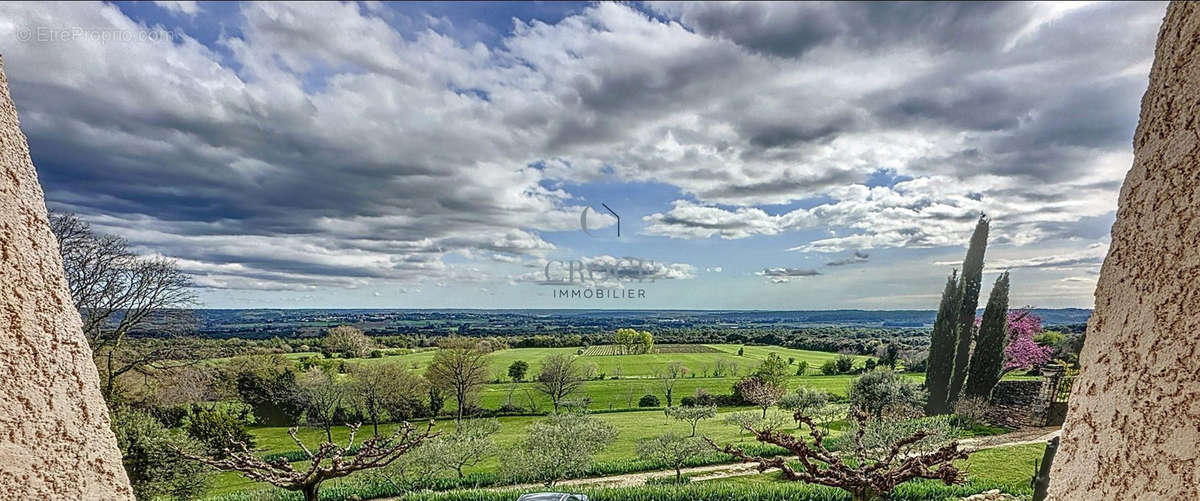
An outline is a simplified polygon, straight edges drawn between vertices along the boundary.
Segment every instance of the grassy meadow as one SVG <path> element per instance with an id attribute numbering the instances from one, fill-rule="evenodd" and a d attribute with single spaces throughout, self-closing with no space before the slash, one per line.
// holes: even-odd
<path id="1" fill-rule="evenodd" d="M 666 405 L 664 383 L 654 375 L 667 364 L 677 360 L 689 369 L 689 374 L 675 383 L 674 403 L 702 388 L 712 394 L 728 394 L 737 379 L 751 373 L 770 353 L 777 353 L 785 360 L 808 363 L 807 374 L 788 378 L 789 391 L 804 386 L 844 396 L 854 375 L 820 375 L 820 365 L 837 358 L 837 354 L 767 346 L 744 346 L 732 344 L 714 344 L 695 349 L 668 345 L 669 353 L 618 355 L 579 355 L 580 348 L 524 348 L 500 350 L 492 354 L 489 368 L 496 381 L 482 386 L 478 394 L 478 404 L 484 409 L 496 409 L 508 402 L 528 409 L 532 403 L 539 413 L 549 412 L 550 400 L 527 381 L 540 370 L 541 361 L 550 355 L 563 354 L 574 356 L 581 365 L 595 364 L 595 375 L 604 374 L 604 378 L 587 381 L 574 399 L 588 398 L 596 417 L 612 424 L 619 432 L 618 439 L 596 458 L 597 463 L 633 461 L 637 459 L 636 446 L 639 440 L 668 432 L 691 433 L 688 423 L 667 419 L 661 409 L 636 409 L 638 399 L 647 394 L 654 394 Z M 299 450 L 286 433 L 287 427 L 258 427 L 248 429 L 255 436 L 259 455 L 286 453 Z M 700 422 L 697 433 L 721 442 L 753 442 L 734 427 L 723 422 L 722 418 L 732 412 L 759 410 L 748 408 L 722 408 L 718 418 Z M 344 360 L 348 364 L 401 364 L 412 370 L 423 371 L 433 359 L 434 349 L 389 354 L 382 357 Z M 524 436 L 525 428 L 542 416 L 507 416 L 498 418 L 502 428 L 494 438 L 502 448 L 514 445 Z M 253 482 L 233 473 L 220 473 L 208 495 L 217 495 L 260 490 L 270 486 Z M 1017 477 L 1025 474 L 1025 462 L 1004 459 L 979 471 L 985 476 L 1007 475 Z M 521 359 L 530 365 L 525 382 L 511 382 L 507 376 L 508 365 Z M 305 426 L 298 434 L 310 448 L 324 440 L 324 430 Z M 497 473 L 501 468 L 501 457 L 492 457 L 466 472 Z M 770 474 L 728 480 L 737 483 L 771 482 Z M 346 426 L 333 427 L 334 439 L 343 444 L 349 434 Z M 442 419 L 436 422 L 436 430 L 443 431 L 453 428 L 452 420 Z M 710 377 L 719 361 L 728 373 L 721 377 Z M 321 355 L 313 353 L 294 353 L 286 355 L 294 360 Z M 451 413 L 455 406 L 453 399 L 448 399 L 442 413 Z M 380 424 L 380 433 L 390 432 L 396 424 Z M 981 461 L 989 461 L 995 454 L 977 453 Z M 855 367 L 860 367 L 868 357 L 855 357 Z M 924 377 L 920 374 L 905 374 L 918 382 Z M 327 488 L 337 486 L 342 480 L 326 483 Z M 365 424 L 361 434 L 370 433 L 370 426 Z M 613 350 L 591 350 L 602 354 Z"/>
<path id="2" fill-rule="evenodd" d="M 789 382 L 789 390 L 802 385 L 844 396 L 852 375 L 820 376 L 820 365 L 837 358 L 839 354 L 768 346 L 745 346 L 733 344 L 714 344 L 709 345 L 694 345 L 711 351 L 687 353 L 661 353 L 618 355 L 577 355 L 581 348 L 520 348 L 500 350 L 490 355 L 489 372 L 495 382 L 484 385 L 479 392 L 479 406 L 494 409 L 508 403 L 527 408 L 536 407 L 540 413 L 550 410 L 551 402 L 529 382 L 541 368 L 541 361 L 554 354 L 573 355 L 582 368 L 593 364 L 595 375 L 605 377 L 586 382 L 575 399 L 591 398 L 590 410 L 626 409 L 636 407 L 639 398 L 647 394 L 656 395 L 666 405 L 664 383 L 654 375 L 669 363 L 677 361 L 688 368 L 688 374 L 676 383 L 673 391 L 674 403 L 702 388 L 711 394 L 727 394 L 738 379 L 753 372 L 770 353 L 776 353 L 785 360 L 794 359 L 796 369 L 802 361 L 808 364 L 806 376 L 793 376 Z M 376 358 L 348 359 L 347 364 L 400 364 L 412 370 L 422 371 L 430 364 L 436 349 L 428 349 Z M 524 382 L 512 382 L 507 375 L 508 366 L 520 359 L 530 364 Z M 311 351 L 286 355 L 293 359 L 321 356 Z M 725 366 L 723 377 L 711 377 L 718 364 Z M 869 357 L 855 356 L 855 367 L 861 367 Z M 455 401 L 448 399 L 444 411 L 455 410 Z M 739 349 L 744 349 L 741 357 L 737 354 Z M 667 345 L 667 350 L 678 345 Z"/>
<path id="3" fill-rule="evenodd" d="M 808 374 L 819 374 L 821 365 L 827 361 L 836 359 L 839 354 L 793 349 L 775 346 L 757 346 L 730 344 L 696 345 L 710 348 L 715 351 L 691 353 L 663 353 L 612 355 L 585 355 L 576 357 L 581 365 L 595 364 L 597 373 L 624 378 L 651 378 L 669 362 L 678 361 L 699 377 L 712 370 L 720 362 L 734 370 L 736 375 L 743 375 L 753 371 L 771 353 L 778 353 L 783 359 L 794 358 L 796 362 L 804 361 L 808 363 Z M 502 350 L 492 353 L 489 371 L 496 379 L 507 380 L 507 369 L 514 361 L 523 360 L 530 365 L 527 379 L 540 370 L 542 360 L 554 354 L 576 355 L 580 347 L 562 348 L 516 348 Z M 427 349 L 408 353 L 367 359 L 355 359 L 355 363 L 399 363 L 413 369 L 422 370 L 430 364 L 436 349 Z M 318 355 L 310 352 L 288 354 L 292 359 Z M 869 357 L 856 355 L 856 366 L 860 366 Z M 739 348 L 744 350 L 742 357 L 737 354 Z"/>

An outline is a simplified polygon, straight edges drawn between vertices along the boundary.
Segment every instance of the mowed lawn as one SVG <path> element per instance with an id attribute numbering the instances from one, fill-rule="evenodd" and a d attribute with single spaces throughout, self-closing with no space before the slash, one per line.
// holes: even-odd
<path id="1" fill-rule="evenodd" d="M 1041 458 L 1045 444 L 1031 444 L 1018 446 L 993 448 L 972 453 L 968 460 L 959 462 L 959 466 L 966 468 L 972 481 L 996 482 L 1018 490 L 1027 485 L 1032 474 L 1034 461 Z M 685 434 L 691 433 L 687 423 L 666 419 L 661 411 L 598 413 L 596 417 L 613 425 L 618 431 L 618 437 L 607 449 L 597 456 L 597 461 L 617 461 L 636 458 L 636 447 L 638 440 L 672 431 Z M 723 423 L 722 418 L 732 412 L 747 411 L 747 409 L 730 409 L 722 411 L 716 419 L 701 421 L 696 434 L 712 438 L 719 443 L 752 443 L 752 438 L 738 433 L 735 427 Z M 262 454 L 298 450 L 283 427 L 258 427 L 251 430 L 258 442 L 258 448 Z M 499 417 L 502 427 L 495 440 L 503 447 L 513 446 L 522 438 L 526 427 L 541 417 Z M 208 495 L 266 488 L 270 486 L 250 481 L 234 473 L 221 473 Z M 767 474 L 728 478 L 719 481 L 750 484 L 780 482 L 779 474 Z M 324 430 L 305 428 L 300 430 L 299 437 L 311 447 L 324 440 Z M 501 457 L 493 457 L 469 471 L 496 472 L 502 467 Z M 333 431 L 335 440 L 343 444 L 348 434 L 347 427 L 335 427 Z M 447 431 L 452 429 L 453 421 L 444 420 L 436 423 L 435 431 Z M 381 433 L 390 432 L 396 425 L 381 425 Z M 365 426 L 359 438 L 371 432 Z"/>
<path id="2" fill-rule="evenodd" d="M 732 370 L 736 375 L 744 375 L 752 371 L 771 353 L 777 353 L 785 360 L 792 358 L 797 362 L 804 361 L 808 363 L 808 374 L 819 374 L 821 365 L 827 361 L 836 359 L 839 354 L 833 353 L 793 349 L 775 346 L 745 346 L 733 344 L 708 344 L 717 352 L 693 353 L 659 353 L 628 355 L 596 356 L 576 356 L 580 348 L 516 348 L 497 351 L 490 355 L 489 373 L 496 379 L 508 380 L 507 369 L 515 361 L 522 360 L 529 364 L 527 379 L 537 374 L 541 366 L 541 361 L 554 354 L 564 354 L 575 356 L 582 365 L 595 364 L 598 373 L 603 373 L 608 377 L 650 378 L 661 371 L 666 364 L 677 360 L 700 378 L 707 370 L 710 375 L 720 360 L 728 372 Z M 371 359 L 352 359 L 356 363 L 378 364 L 383 363 L 400 363 L 409 368 L 422 370 L 430 364 L 436 350 L 431 349 L 400 355 L 394 355 Z M 317 355 L 314 353 L 289 353 L 289 359 Z M 869 356 L 855 356 L 856 366 L 861 366 Z M 742 356 L 737 355 L 739 348 L 745 348 Z"/>
<path id="3" fill-rule="evenodd" d="M 597 462 L 637 458 L 636 446 L 639 439 L 656 436 L 671 431 L 688 435 L 691 431 L 690 424 L 667 418 L 661 410 L 595 414 L 597 418 L 612 424 L 618 431 L 617 439 L 596 457 Z M 257 450 L 261 455 L 300 450 L 287 434 L 287 427 L 251 427 L 250 431 L 257 441 Z M 723 423 L 721 418 L 730 413 L 751 409 L 725 409 L 714 419 L 702 421 L 697 428 L 697 434 L 710 437 L 722 443 L 730 442 L 753 441 L 750 436 L 739 436 L 737 428 Z M 543 417 L 539 416 L 498 417 L 502 427 L 495 440 L 503 447 L 511 447 L 523 438 L 527 425 Z M 223 473 L 218 476 L 210 495 L 269 487 L 268 485 L 250 481 L 234 473 Z M 298 435 L 311 449 L 326 439 L 323 429 L 306 427 L 299 430 Z M 501 457 L 492 457 L 477 467 L 466 470 L 492 472 L 499 470 L 501 463 Z M 332 428 L 335 441 L 344 444 L 349 432 L 347 427 L 340 426 Z M 435 431 L 453 431 L 453 420 L 438 420 L 435 425 Z M 380 424 L 380 433 L 385 434 L 395 430 L 396 424 Z M 356 442 L 371 435 L 370 426 L 364 425 Z"/>
<path id="4" fill-rule="evenodd" d="M 1004 486 L 1008 492 L 1027 496 L 1032 494 L 1030 483 L 1035 471 L 1035 462 L 1042 460 L 1046 444 L 1027 444 L 1014 446 L 1004 446 L 973 452 L 968 459 L 957 461 L 956 466 L 967 471 L 969 482 L 975 482 L 993 484 L 997 487 Z M 750 475 L 714 480 L 714 482 L 729 483 L 748 486 L 789 482 L 777 472 L 762 474 Z"/>
<path id="5" fill-rule="evenodd" d="M 666 403 L 664 380 L 645 378 L 627 378 L 618 380 L 598 380 L 585 382 L 581 390 L 572 399 L 590 398 L 589 408 L 593 410 L 626 409 L 638 406 L 638 400 L 645 394 L 655 395 L 665 407 Z M 479 406 L 495 409 L 509 401 L 510 395 L 512 404 L 529 409 L 531 397 L 539 412 L 545 412 L 551 409 L 550 399 L 536 389 L 534 383 L 485 384 L 479 394 Z M 673 405 L 679 405 L 681 397 L 693 395 L 700 387 L 711 394 L 729 394 L 739 378 L 733 377 L 712 378 L 688 377 L 677 381 L 673 389 Z M 789 392 L 801 386 L 822 390 L 844 397 L 855 375 L 837 375 L 833 376 L 794 376 L 788 379 Z M 923 380 L 923 374 L 906 374 L 905 376 L 919 382 Z M 451 398 L 446 403 L 446 410 L 457 408 Z"/>
<path id="6" fill-rule="evenodd" d="M 790 378 L 791 390 L 802 385 L 844 396 L 852 375 L 820 376 L 819 367 L 827 361 L 836 359 L 838 354 L 770 346 L 745 346 L 733 344 L 712 344 L 707 346 L 717 351 L 702 353 L 662 353 L 602 356 L 577 356 L 578 348 L 524 348 L 501 350 L 491 354 L 489 369 L 493 379 L 505 382 L 487 384 L 480 390 L 478 403 L 482 408 L 496 409 L 507 403 L 525 408 L 535 407 L 539 413 L 550 410 L 552 402 L 529 382 L 541 368 L 541 361 L 555 353 L 573 356 L 581 367 L 594 363 L 596 375 L 605 378 L 588 381 L 572 400 L 590 399 L 589 409 L 598 410 L 619 409 L 636 407 L 640 398 L 648 393 L 656 396 L 666 406 L 666 389 L 662 380 L 655 377 L 669 363 L 678 362 L 688 369 L 688 375 L 676 382 L 672 393 L 674 404 L 678 404 L 681 397 L 694 394 L 700 387 L 712 394 L 727 394 L 738 379 L 753 372 L 771 353 L 776 353 L 785 360 L 794 359 L 793 370 L 797 370 L 800 362 L 808 362 L 807 376 Z M 429 365 L 436 349 L 379 358 L 353 359 L 353 363 L 380 364 L 401 364 L 413 370 L 422 371 Z M 507 376 L 508 366 L 520 359 L 531 365 L 524 382 L 514 383 Z M 725 367 L 723 377 L 711 377 L 719 363 Z M 861 367 L 869 357 L 856 356 L 855 367 Z M 451 399 L 446 402 L 445 412 L 456 409 L 456 403 Z M 739 348 L 744 350 L 740 357 L 737 353 Z"/>

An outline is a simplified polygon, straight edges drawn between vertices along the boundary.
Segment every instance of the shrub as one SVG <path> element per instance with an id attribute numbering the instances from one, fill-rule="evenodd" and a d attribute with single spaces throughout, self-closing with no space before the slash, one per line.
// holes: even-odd
<path id="1" fill-rule="evenodd" d="M 797 365 L 796 376 L 802 376 L 806 375 L 809 365 L 807 361 L 800 361 Z"/>
<path id="2" fill-rule="evenodd" d="M 692 398 L 693 398 L 696 406 L 710 406 L 718 404 L 717 398 L 702 388 L 698 388 L 695 392 Z"/>
<path id="3" fill-rule="evenodd" d="M 176 448 L 194 453 L 202 453 L 205 447 L 178 430 L 169 429 L 148 413 L 132 409 L 118 409 L 113 412 L 112 426 L 122 455 L 122 461 L 135 495 L 139 499 L 151 499 L 165 497 L 186 499 L 198 496 L 207 489 L 210 477 L 205 466 L 185 459 L 175 452 Z"/>
<path id="4" fill-rule="evenodd" d="M 219 407 L 207 408 L 195 407 L 186 421 L 185 429 L 188 435 L 203 445 L 210 455 L 217 457 L 226 457 L 224 450 L 231 440 L 245 443 L 250 449 L 256 445 L 254 436 L 246 430 L 247 421 L 229 407 Z"/>
<path id="5" fill-rule="evenodd" d="M 841 354 L 836 358 L 835 362 L 838 373 L 845 374 L 851 373 L 853 369 L 853 357 L 846 354 Z"/>
<path id="6" fill-rule="evenodd" d="M 979 397 L 969 397 L 960 399 L 954 406 L 954 412 L 957 424 L 968 429 L 985 423 L 985 417 L 991 407 L 987 399 Z"/>
<path id="7" fill-rule="evenodd" d="M 651 394 L 647 394 L 639 399 L 638 404 L 639 407 L 659 407 L 661 404 L 659 398 L 656 396 Z"/>
<path id="8" fill-rule="evenodd" d="M 827 360 L 821 367 L 821 373 L 824 375 L 836 375 L 838 372 L 838 368 L 837 363 L 833 360 Z"/>
<path id="9" fill-rule="evenodd" d="M 877 363 L 875 359 L 867 359 L 865 362 L 865 367 L 866 371 L 870 371 L 875 369 Z"/>
<path id="10" fill-rule="evenodd" d="M 691 396 L 686 396 L 681 398 L 680 403 L 682 407 L 696 407 L 696 402 L 695 397 Z"/>

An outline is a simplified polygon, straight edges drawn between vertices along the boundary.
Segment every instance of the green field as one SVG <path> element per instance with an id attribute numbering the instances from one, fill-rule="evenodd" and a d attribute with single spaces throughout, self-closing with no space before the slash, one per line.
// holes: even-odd
<path id="1" fill-rule="evenodd" d="M 637 406 L 638 399 L 645 394 L 654 394 L 666 406 L 664 381 L 650 378 L 628 378 L 617 380 L 587 381 L 574 399 L 591 398 L 590 410 L 625 409 Z M 544 412 L 550 410 L 550 400 L 535 389 L 533 383 L 503 383 L 484 385 L 479 394 L 479 404 L 484 408 L 497 408 L 506 403 L 512 390 L 512 404 L 529 408 L 529 398 L 533 398 L 539 411 Z M 680 398 L 694 394 L 701 387 L 711 394 L 730 394 L 733 385 L 739 379 L 734 377 L 716 378 L 695 377 L 678 380 L 673 391 L 674 404 L 678 405 Z M 838 395 L 846 395 L 849 383 L 856 376 L 848 375 L 830 376 L 789 377 L 789 391 L 801 386 L 823 390 Z M 911 374 L 906 376 L 918 381 L 923 380 L 923 375 Z M 446 403 L 447 409 L 453 409 L 455 403 L 451 400 Z"/>
<path id="2" fill-rule="evenodd" d="M 1008 492 L 1023 492 L 1033 471 L 1033 461 L 1040 458 L 1044 447 L 1043 443 L 991 449 L 977 452 L 959 466 L 966 466 L 972 481 L 1006 486 Z M 598 418 L 610 423 L 619 430 L 618 439 L 596 458 L 598 462 L 617 461 L 636 458 L 635 448 L 638 439 L 673 431 L 686 434 L 691 431 L 685 423 L 666 419 L 660 411 L 642 411 L 597 414 Z M 258 447 L 263 453 L 292 451 L 297 449 L 286 433 L 286 428 L 272 427 L 258 427 L 251 430 L 258 441 Z M 735 409 L 723 412 L 716 419 L 700 422 L 698 433 L 723 443 L 752 443 L 752 438 L 740 435 L 735 428 L 722 422 L 721 418 Z M 539 417 L 499 417 L 503 429 L 496 435 L 497 442 L 505 446 L 515 444 L 522 436 L 525 427 Z M 234 473 L 221 473 L 209 495 L 268 488 L 266 484 L 254 483 Z M 746 485 L 783 482 L 776 473 L 735 477 L 718 481 Z M 323 430 L 303 428 L 298 435 L 309 445 L 323 441 Z M 467 471 L 495 472 L 501 468 L 501 457 L 492 457 L 479 466 Z M 345 427 L 335 427 L 334 433 L 335 440 L 344 441 L 348 432 Z M 449 421 L 438 422 L 435 429 L 445 431 L 454 425 Z M 382 430 L 391 430 L 394 425 L 385 425 Z M 330 481 L 327 486 L 337 485 L 338 481 Z"/>
<path id="3" fill-rule="evenodd" d="M 498 380 L 507 381 L 507 367 L 516 360 L 525 360 L 530 366 L 528 378 L 538 371 L 542 359 L 554 354 L 574 355 L 580 364 L 596 364 L 595 374 L 605 373 L 605 378 L 587 381 L 573 399 L 590 399 L 590 408 L 595 411 L 629 409 L 645 394 L 654 394 L 665 404 L 664 380 L 655 378 L 655 373 L 668 363 L 677 361 L 689 368 L 690 373 L 674 385 L 674 403 L 702 388 L 713 394 L 728 394 L 739 378 L 751 373 L 770 353 L 777 353 L 785 360 L 791 358 L 809 363 L 808 375 L 789 377 L 789 390 L 802 386 L 823 390 L 838 395 L 845 395 L 854 375 L 816 376 L 821 364 L 836 358 L 838 354 L 765 346 L 745 346 L 743 355 L 736 354 L 741 345 L 717 344 L 698 349 L 671 348 L 672 353 L 656 353 L 641 355 L 576 355 L 578 348 L 531 348 L 503 350 L 493 353 L 489 368 Z M 598 462 L 616 462 L 634 459 L 637 440 L 671 431 L 691 432 L 687 424 L 667 419 L 661 410 L 632 410 L 618 412 L 599 412 L 596 417 L 612 424 L 619 430 L 619 438 L 597 458 Z M 478 394 L 478 404 L 484 409 L 496 409 L 508 402 L 527 409 L 532 401 L 538 412 L 548 412 L 551 407 L 549 399 L 536 390 L 532 382 L 501 382 L 483 385 Z M 281 427 L 252 427 L 261 455 L 297 451 L 297 447 Z M 400 364 L 421 371 L 432 361 L 435 350 L 425 350 L 374 358 L 345 360 L 349 363 Z M 541 416 L 506 416 L 499 419 L 503 427 L 495 439 L 503 446 L 515 444 L 523 435 L 525 428 Z M 219 494 L 265 488 L 236 474 L 222 473 L 209 494 Z M 743 439 L 734 427 L 724 424 L 719 418 L 701 422 L 698 432 L 720 441 L 738 441 Z M 323 430 L 303 427 L 299 435 L 310 447 L 324 440 Z M 1024 464 L 1002 461 L 993 469 L 1006 471 L 1015 477 L 1024 474 Z M 718 361 L 737 372 L 723 377 L 704 377 Z M 495 472 L 500 468 L 500 458 L 492 458 L 470 471 Z M 345 427 L 335 427 L 334 438 L 343 442 L 348 432 Z M 441 431 L 452 425 L 447 419 L 437 424 Z M 451 412 L 455 406 L 451 398 L 442 412 Z M 300 353 L 287 356 L 296 359 L 316 354 Z M 744 482 L 766 481 L 770 479 L 751 477 Z M 908 374 L 909 379 L 922 380 L 922 374 Z M 390 431 L 395 425 L 381 425 L 381 432 Z M 743 409 L 723 408 L 722 415 Z M 857 367 L 868 357 L 855 357 Z"/>
<path id="4" fill-rule="evenodd" d="M 794 358 L 796 362 L 807 361 L 809 374 L 818 374 L 821 364 L 837 358 L 839 354 L 795 349 L 773 346 L 744 346 L 744 353 L 741 357 L 736 354 L 743 345 L 729 344 L 703 345 L 714 350 L 706 353 L 660 353 L 607 356 L 578 356 L 579 364 L 595 364 L 598 373 L 602 373 L 609 377 L 651 378 L 669 362 L 678 361 L 699 377 L 712 370 L 719 360 L 734 371 L 732 375 L 744 375 L 750 373 L 771 353 L 777 353 L 785 359 Z M 575 355 L 581 348 L 519 348 L 502 350 L 492 353 L 489 370 L 495 379 L 507 380 L 507 367 L 517 360 L 525 361 L 530 365 L 528 377 L 535 375 L 540 368 L 542 360 L 553 354 Z M 436 350 L 425 350 L 416 352 L 370 359 L 354 359 L 354 363 L 399 363 L 414 369 L 423 369 L 428 366 Z M 287 356 L 296 359 L 307 356 L 317 356 L 317 353 L 294 353 Z M 861 366 L 867 356 L 855 356 L 856 366 Z"/>
<path id="5" fill-rule="evenodd" d="M 635 448 L 638 440 L 672 431 L 690 435 L 690 426 L 683 422 L 666 418 L 661 410 L 596 414 L 596 417 L 612 424 L 619 432 L 618 438 L 603 452 L 597 457 L 597 461 L 609 461 L 636 458 Z M 262 455 L 299 450 L 287 433 L 287 427 L 253 427 L 249 429 L 257 441 L 257 449 Z M 740 409 L 729 409 L 724 411 L 715 419 L 702 421 L 697 428 L 697 433 L 724 442 L 736 442 L 753 439 L 740 436 L 735 428 L 722 422 L 722 416 Z M 498 418 L 502 426 L 501 431 L 495 436 L 498 443 L 504 446 L 511 446 L 519 441 L 528 425 L 541 417 L 516 416 Z M 269 485 L 252 482 L 234 473 L 221 473 L 210 495 L 249 489 L 265 488 Z M 302 428 L 297 434 L 310 448 L 324 440 L 324 430 L 316 428 Z M 494 456 L 470 471 L 494 472 L 499 469 L 502 459 Z M 334 440 L 343 444 L 348 436 L 348 428 L 340 426 L 333 429 Z M 453 430 L 453 421 L 443 420 L 436 423 L 435 431 Z M 380 434 L 394 430 L 395 424 L 380 425 Z M 362 433 L 368 433 L 365 425 Z"/>
<path id="6" fill-rule="evenodd" d="M 533 404 L 541 413 L 550 410 L 550 400 L 536 390 L 530 380 L 540 369 L 542 359 L 555 354 L 573 355 L 581 366 L 595 365 L 594 374 L 605 378 L 588 381 L 574 399 L 590 398 L 593 411 L 636 407 L 639 397 L 648 394 L 656 395 L 665 406 L 666 400 L 662 381 L 654 375 L 669 363 L 678 361 L 688 368 L 688 375 L 677 382 L 673 392 L 674 403 L 701 388 L 713 394 L 728 394 L 737 379 L 753 372 L 769 354 L 776 353 L 785 360 L 793 358 L 797 366 L 802 361 L 808 363 L 807 376 L 790 378 L 789 386 L 793 389 L 803 385 L 844 396 L 852 375 L 818 376 L 821 363 L 838 358 L 838 354 L 768 346 L 745 346 L 730 344 L 692 345 L 702 352 L 583 356 L 576 355 L 580 348 L 522 348 L 502 350 L 492 353 L 489 368 L 493 380 L 505 382 L 486 384 L 479 392 L 479 405 L 484 408 L 496 409 L 508 402 L 527 409 Z M 430 364 L 436 349 L 377 358 L 349 359 L 346 363 L 379 364 L 400 364 L 417 371 L 422 371 Z M 524 382 L 512 383 L 507 375 L 508 366 L 518 360 L 526 361 L 530 366 Z M 724 377 L 704 377 L 712 374 L 719 361 L 725 368 Z M 287 356 L 293 359 L 320 355 L 315 353 L 294 353 Z M 444 411 L 454 410 L 456 404 L 448 399 Z M 856 356 L 856 367 L 860 367 L 868 357 Z M 672 351 L 686 345 L 665 345 Z M 740 347 L 745 351 L 740 357 L 737 353 Z"/>

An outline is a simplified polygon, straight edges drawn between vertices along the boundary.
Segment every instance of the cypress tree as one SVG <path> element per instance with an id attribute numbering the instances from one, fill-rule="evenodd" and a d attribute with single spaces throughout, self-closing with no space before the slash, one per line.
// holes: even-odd
<path id="1" fill-rule="evenodd" d="M 961 301 L 958 295 L 957 271 L 953 271 L 947 280 L 931 336 L 930 350 L 927 361 L 927 372 L 925 382 L 929 395 L 925 410 L 927 415 L 947 414 L 950 410 L 946 407 L 948 386 L 953 366 L 956 337 L 957 313 Z"/>
<path id="2" fill-rule="evenodd" d="M 990 294 L 988 302 L 980 324 L 971 361 L 969 374 L 964 391 L 964 396 L 987 398 L 1000 379 L 1003 362 L 1003 353 L 1007 338 L 1007 330 L 1006 326 L 1008 306 L 1009 284 L 1009 275 L 1006 271 L 998 277 Z"/>
<path id="3" fill-rule="evenodd" d="M 985 215 L 981 215 L 974 230 L 966 256 L 964 260 L 959 284 L 961 303 L 957 318 L 957 343 L 953 369 L 947 395 L 947 408 L 952 408 L 959 396 L 968 372 L 975 317 L 978 306 L 978 298 L 981 286 L 984 257 L 989 229 L 989 221 Z"/>

